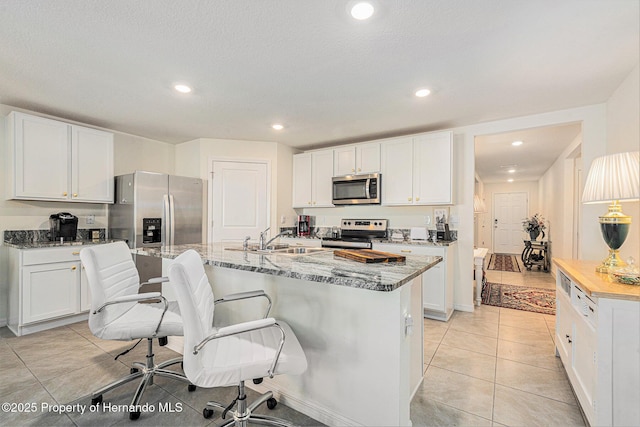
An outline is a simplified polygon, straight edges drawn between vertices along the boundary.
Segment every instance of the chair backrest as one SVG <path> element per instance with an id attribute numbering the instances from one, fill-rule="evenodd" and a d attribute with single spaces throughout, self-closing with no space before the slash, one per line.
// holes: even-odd
<path id="1" fill-rule="evenodd" d="M 92 313 L 106 302 L 116 297 L 138 293 L 140 280 L 130 249 L 125 242 L 115 242 L 106 244 L 87 246 L 80 251 L 80 258 L 87 276 L 91 297 L 91 307 L 89 319 L 89 327 L 95 335 L 100 336 L 100 331 L 104 326 L 120 316 L 131 308 L 136 303 L 128 304 L 117 304 L 109 306 L 109 310 L 97 315 Z"/>
<path id="2" fill-rule="evenodd" d="M 213 291 L 206 275 L 200 255 L 195 250 L 187 250 L 176 258 L 168 268 L 169 283 L 176 295 L 183 321 L 184 335 L 184 359 L 183 368 L 186 375 L 194 384 L 198 384 L 197 379 L 202 373 L 201 357 L 193 355 L 194 347 L 213 332 L 214 300 Z M 216 343 L 212 343 L 202 352 L 215 351 Z"/>

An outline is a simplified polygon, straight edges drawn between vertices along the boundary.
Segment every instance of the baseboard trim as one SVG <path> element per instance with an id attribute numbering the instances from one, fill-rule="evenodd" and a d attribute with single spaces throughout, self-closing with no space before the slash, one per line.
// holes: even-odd
<path id="1" fill-rule="evenodd" d="M 275 397 L 279 402 L 284 404 L 288 407 L 304 414 L 328 426 L 360 426 L 362 425 L 353 420 L 335 413 L 320 405 L 307 399 L 302 400 L 289 394 L 284 390 L 277 387 L 278 386 L 266 378 L 262 384 L 256 385 L 249 381 L 245 382 L 246 386 L 260 393 L 264 393 L 268 391 L 272 391 Z"/>
<path id="2" fill-rule="evenodd" d="M 465 304 L 454 304 L 454 310 L 469 312 L 474 312 L 475 306 L 474 304 L 469 305 Z"/>

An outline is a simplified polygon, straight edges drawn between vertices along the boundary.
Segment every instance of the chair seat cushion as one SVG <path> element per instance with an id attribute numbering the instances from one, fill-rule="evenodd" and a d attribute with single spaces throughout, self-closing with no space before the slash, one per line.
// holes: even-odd
<path id="1" fill-rule="evenodd" d="M 185 354 L 184 370 L 189 380 L 194 384 L 201 387 L 214 387 L 236 385 L 243 380 L 267 377 L 282 337 L 280 331 L 276 326 L 263 329 L 244 333 L 211 341 L 196 355 Z M 307 361 L 303 351 L 295 335 L 287 323 L 279 320 L 277 322 L 284 330 L 286 339 L 276 367 L 275 374 L 301 374 L 307 369 Z M 192 353 L 193 349 L 185 348 L 185 352 Z"/>
<path id="2" fill-rule="evenodd" d="M 153 334 L 157 327 L 161 317 L 163 308 L 163 303 L 157 303 L 149 304 L 143 303 L 131 304 L 131 308 L 118 317 L 106 323 L 100 322 L 92 322 L 91 320 L 98 320 L 101 314 L 107 315 L 109 308 L 114 306 L 107 306 L 103 312 L 94 315 L 90 320 L 90 328 L 93 334 L 101 339 L 114 340 L 130 340 L 153 337 Z M 157 334 L 158 337 L 169 336 L 183 336 L 183 325 L 177 302 L 169 302 L 168 309 L 165 314 Z"/>

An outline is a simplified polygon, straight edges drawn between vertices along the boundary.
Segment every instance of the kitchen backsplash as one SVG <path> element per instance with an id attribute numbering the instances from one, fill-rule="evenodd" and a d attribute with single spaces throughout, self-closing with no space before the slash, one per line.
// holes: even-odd
<path id="1" fill-rule="evenodd" d="M 390 237 L 393 236 L 402 235 L 402 239 L 396 239 L 399 241 L 408 241 L 412 239 L 410 237 L 411 233 L 411 229 L 395 229 L 389 228 L 388 231 L 389 240 L 392 241 L 397 240 Z M 309 238 L 317 238 L 332 237 L 332 233 L 333 227 L 314 227 Z M 296 227 L 281 227 L 280 232 L 290 230 L 295 237 Z M 451 241 L 457 241 L 457 230 L 450 230 Z M 432 240 L 434 235 L 436 234 L 436 230 L 426 230 L 429 234 L 429 240 Z"/>
<path id="2" fill-rule="evenodd" d="M 4 230 L 4 242 L 12 244 L 20 244 L 50 241 L 50 231 L 48 230 L 38 229 L 40 230 Z M 76 240 L 92 240 L 92 231 L 99 231 L 99 240 L 104 240 L 106 236 L 106 228 L 97 228 L 93 229 L 77 229 Z"/>

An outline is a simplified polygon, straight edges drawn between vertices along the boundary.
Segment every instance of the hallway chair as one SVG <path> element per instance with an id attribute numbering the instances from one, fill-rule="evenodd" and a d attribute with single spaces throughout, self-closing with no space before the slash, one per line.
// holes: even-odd
<path id="1" fill-rule="evenodd" d="M 136 379 L 141 379 L 130 405 L 137 406 L 147 386 L 153 384 L 153 378 L 157 375 L 189 383 L 188 379 L 181 373 L 165 368 L 182 362 L 182 358 L 175 358 L 156 365 L 154 361 L 153 339 L 157 337 L 161 345 L 166 345 L 167 336 L 183 336 L 182 320 L 175 303 L 169 305 L 159 291 L 139 294 L 140 280 L 129 248 L 125 242 L 116 242 L 83 248 L 80 252 L 80 258 L 86 272 L 91 296 L 91 306 L 88 323 L 92 334 L 100 339 L 125 341 L 147 339 L 147 350 L 146 363 L 134 362 L 129 375 L 99 389 L 91 394 L 91 405 L 99 404 L 103 399 L 103 394 Z M 129 412 L 129 418 L 134 421 L 140 417 L 139 411 Z M 162 279 L 152 279 L 149 283 L 161 283 Z M 195 385 L 189 384 L 189 391 L 195 390 Z"/>
<path id="2" fill-rule="evenodd" d="M 237 398 L 226 407 L 218 402 L 207 402 L 202 415 L 209 419 L 213 414 L 213 408 L 222 409 L 222 419 L 237 404 L 237 410 L 232 412 L 233 418 L 221 425 L 228 426 L 234 424 L 239 427 L 243 427 L 252 422 L 271 425 L 290 426 L 289 422 L 274 417 L 252 413 L 260 404 L 267 402 L 268 409 L 273 409 L 277 403 L 271 391 L 266 392 L 251 404 L 247 406 L 244 380 L 253 380 L 257 385 L 263 378 L 281 374 L 302 374 L 307 368 L 306 357 L 294 333 L 286 323 L 272 318 L 264 318 L 217 328 L 213 324 L 215 305 L 247 298 L 269 297 L 261 290 L 229 295 L 215 301 L 200 255 L 191 249 L 176 258 L 168 270 L 169 280 L 176 294 L 184 324 L 184 373 L 195 386 L 208 388 L 235 385 L 239 388 Z"/>

